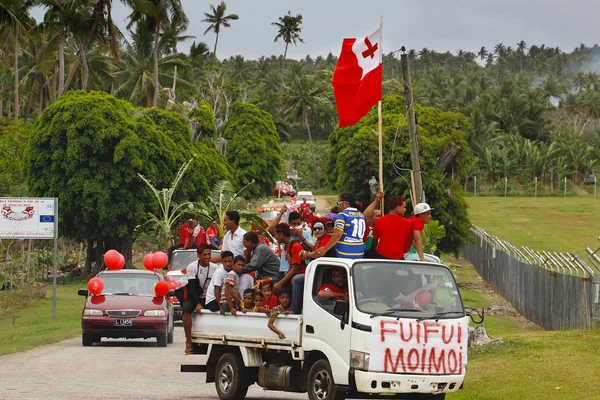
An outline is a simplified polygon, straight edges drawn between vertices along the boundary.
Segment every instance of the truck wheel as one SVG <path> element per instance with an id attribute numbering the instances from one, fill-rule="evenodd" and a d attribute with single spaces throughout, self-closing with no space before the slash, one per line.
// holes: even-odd
<path id="1" fill-rule="evenodd" d="M 94 337 L 90 334 L 82 333 L 82 345 L 87 347 L 88 346 L 92 346 L 94 342 Z"/>
<path id="2" fill-rule="evenodd" d="M 225 353 L 220 358 L 216 365 L 215 378 L 215 384 L 218 396 L 222 400 L 240 400 L 245 399 L 248 389 L 248 378 L 246 369 L 240 356 L 232 353 Z"/>
<path id="3" fill-rule="evenodd" d="M 161 334 L 157 336 L 157 347 L 166 347 L 167 345 L 167 333 L 163 334 Z"/>
<path id="4" fill-rule="evenodd" d="M 321 359 L 314 363 L 310 369 L 308 375 L 307 385 L 308 395 L 310 400 L 344 400 L 346 397 L 346 393 L 338 392 L 334 381 L 329 362 L 325 359 Z"/>

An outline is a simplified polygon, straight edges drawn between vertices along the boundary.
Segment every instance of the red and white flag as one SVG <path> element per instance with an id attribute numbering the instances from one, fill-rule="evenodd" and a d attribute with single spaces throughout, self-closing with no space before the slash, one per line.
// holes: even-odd
<path id="1" fill-rule="evenodd" d="M 372 34 L 363 38 L 347 38 L 343 40 L 342 50 L 334 71 L 332 82 L 341 128 L 356 124 L 382 97 L 382 72 L 381 55 L 382 49 L 381 28 Z"/>

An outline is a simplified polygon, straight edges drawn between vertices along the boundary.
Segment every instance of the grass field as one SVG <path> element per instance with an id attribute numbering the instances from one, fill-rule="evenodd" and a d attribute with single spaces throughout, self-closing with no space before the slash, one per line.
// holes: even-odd
<path id="1" fill-rule="evenodd" d="M 560 251 L 575 251 L 582 255 L 586 247 L 595 249 L 600 246 L 598 239 L 600 235 L 600 198 L 588 197 L 471 197 L 466 199 L 469 205 L 469 213 L 472 223 L 484 229 L 489 233 L 509 242 L 516 246 L 527 246 L 535 250 Z"/>

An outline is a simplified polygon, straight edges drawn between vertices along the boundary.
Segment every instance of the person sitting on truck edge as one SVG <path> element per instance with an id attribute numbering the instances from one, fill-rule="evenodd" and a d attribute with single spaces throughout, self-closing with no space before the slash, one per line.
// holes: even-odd
<path id="1" fill-rule="evenodd" d="M 208 242 L 211 248 L 211 250 L 221 250 L 221 243 L 218 237 L 218 223 L 216 220 L 212 220 L 210 225 L 208 229 L 206 231 L 207 242 Z"/>
<path id="2" fill-rule="evenodd" d="M 199 284 L 201 288 L 200 295 L 200 302 L 204 308 L 206 301 L 206 293 L 214 273 L 219 267 L 218 265 L 211 262 L 211 252 L 209 246 L 206 244 L 202 244 L 196 249 L 198 260 L 191 263 L 187 266 L 186 270 L 189 271 L 190 267 L 196 267 Z"/>
<path id="3" fill-rule="evenodd" d="M 411 224 L 411 230 L 406 239 L 403 250 L 405 257 L 407 257 L 413 243 L 419 257 L 420 261 L 427 261 L 424 256 L 422 242 L 422 233 L 424 226 L 430 222 L 432 217 L 431 211 L 434 210 L 426 203 L 419 203 L 414 208 L 414 215 L 408 218 L 408 220 Z"/>
<path id="4" fill-rule="evenodd" d="M 328 244 L 323 248 L 310 252 L 304 252 L 302 257 L 314 259 L 325 255 L 329 249 L 335 247 L 337 256 L 341 258 L 348 258 L 352 259 L 363 258 L 364 252 L 364 247 L 363 238 L 366 225 L 364 218 L 361 212 L 356 209 L 357 202 L 353 194 L 349 193 L 342 193 L 338 198 L 337 205 L 339 213 L 337 215 L 335 222 L 335 230 Z"/>
<path id="5" fill-rule="evenodd" d="M 310 230 L 305 230 L 301 229 L 303 223 L 302 218 L 298 212 L 291 212 L 288 217 L 289 225 L 291 229 L 291 236 L 292 240 L 301 240 L 304 246 L 308 248 L 312 248 L 313 244 Z M 289 270 L 290 266 L 287 260 L 285 244 L 279 243 L 281 250 L 279 274 L 277 281 L 281 280 Z M 275 237 L 275 228 L 280 222 L 282 218 L 287 212 L 288 208 L 284 205 L 277 216 L 271 221 L 267 229 Z"/>
<path id="6" fill-rule="evenodd" d="M 283 332 L 282 332 L 275 327 L 274 323 L 278 315 L 283 314 L 291 314 L 291 308 L 290 293 L 286 290 L 282 290 L 279 297 L 279 305 L 271 309 L 269 315 L 269 320 L 268 325 L 269 329 L 278 335 L 281 340 L 286 338 Z"/>
<path id="7" fill-rule="evenodd" d="M 302 259 L 301 254 L 305 249 L 299 241 L 291 239 L 291 233 L 290 228 L 285 224 L 278 224 L 276 228 L 275 238 L 279 243 L 283 243 L 290 250 L 287 255 L 289 263 L 291 267 L 283 278 L 272 287 L 275 292 L 279 292 L 289 282 L 291 282 L 292 290 L 292 306 L 294 313 L 300 314 L 303 300 L 304 275 L 306 268 L 306 262 Z"/>
<path id="8" fill-rule="evenodd" d="M 237 315 L 237 311 L 241 309 L 240 305 L 242 300 L 239 294 L 240 275 L 243 273 L 243 269 L 245 265 L 245 257 L 237 255 L 234 260 L 233 270 L 229 272 L 224 280 L 224 292 L 221 298 L 221 303 L 225 303 L 224 307 L 226 312 L 230 311 L 233 315 Z"/>
<path id="9" fill-rule="evenodd" d="M 379 258 L 399 260 L 405 259 L 403 250 L 407 237 L 410 233 L 412 228 L 410 222 L 403 216 L 406 210 L 406 200 L 401 196 L 392 196 L 388 201 L 389 214 L 378 219 L 375 224 L 373 234 L 373 239 L 371 247 L 375 250 L 373 256 Z"/>
<path id="10" fill-rule="evenodd" d="M 226 215 L 223 222 L 227 231 L 223 237 L 222 250 L 226 251 L 230 251 L 236 256 L 244 256 L 243 236 L 246 232 L 243 228 L 239 227 L 240 215 L 237 211 L 230 210 L 225 213 Z M 219 254 L 210 261 L 215 262 L 219 262 L 222 260 Z"/>
<path id="11" fill-rule="evenodd" d="M 377 208 L 380 207 L 382 202 L 384 198 L 384 192 L 378 191 L 372 203 L 363 211 L 363 215 L 365 219 L 366 225 L 366 229 L 363 238 L 365 245 L 365 251 L 366 257 L 370 258 L 374 250 L 371 245 L 372 245 L 372 235 L 374 226 L 376 221 L 381 215 L 381 210 Z"/>
<path id="12" fill-rule="evenodd" d="M 322 285 L 317 294 L 318 300 L 331 300 L 329 301 L 343 300 L 348 301 L 348 287 L 347 274 L 345 270 L 341 268 L 335 268 L 332 273 L 332 283 L 329 283 Z"/>
<path id="13" fill-rule="evenodd" d="M 221 314 L 225 314 L 220 301 L 223 290 L 223 282 L 226 276 L 233 268 L 234 258 L 233 254 L 229 251 L 223 251 L 221 255 L 223 267 L 217 269 L 214 274 L 207 291 L 206 298 L 206 307 L 211 311 L 215 312 L 219 311 Z"/>
<path id="14" fill-rule="evenodd" d="M 186 269 L 187 284 L 176 290 L 176 294 L 182 308 L 183 313 L 182 320 L 186 341 L 186 345 L 185 354 L 192 354 L 193 350 L 191 338 L 192 320 L 191 314 L 194 312 L 200 313 L 203 308 L 200 297 L 202 293 L 207 285 L 207 279 L 212 278 L 216 266 L 210 262 L 210 250 L 208 244 L 202 244 L 197 250 L 199 260 L 189 264 Z M 206 265 L 209 271 L 204 271 Z"/>
<path id="15" fill-rule="evenodd" d="M 254 289 L 250 288 L 246 289 L 243 293 L 243 297 L 242 302 L 240 305 L 242 309 L 243 312 L 255 312 L 259 309 L 254 304 Z"/>
<path id="16" fill-rule="evenodd" d="M 206 233 L 203 227 L 198 222 L 197 218 L 192 218 L 191 221 L 192 221 L 192 225 L 194 229 L 192 233 L 191 242 L 192 244 L 190 248 L 197 248 L 200 244 L 205 243 L 207 243 L 206 234 Z"/>
<path id="17" fill-rule="evenodd" d="M 262 293 L 263 297 L 262 303 L 262 307 L 266 309 L 270 309 L 276 307 L 279 303 L 277 296 L 273 292 L 273 283 L 269 280 L 267 281 L 263 281 L 260 286 L 260 289 Z"/>
<path id="18" fill-rule="evenodd" d="M 255 291 L 254 294 L 254 306 L 258 312 L 259 310 L 259 308 L 263 307 L 262 302 L 263 304 L 263 293 L 260 291 Z"/>
<path id="19" fill-rule="evenodd" d="M 254 271 L 258 272 L 258 279 L 270 278 L 274 281 L 279 280 L 279 273 L 280 261 L 276 254 L 264 243 L 260 242 L 257 232 L 250 231 L 244 234 L 243 241 L 244 247 L 251 251 L 250 262 L 244 267 L 244 272 L 247 273 Z"/>

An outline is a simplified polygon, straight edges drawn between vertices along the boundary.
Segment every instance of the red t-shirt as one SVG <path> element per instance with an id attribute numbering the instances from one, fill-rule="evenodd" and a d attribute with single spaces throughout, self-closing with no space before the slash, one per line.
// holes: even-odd
<path id="1" fill-rule="evenodd" d="M 272 294 L 269 298 L 270 299 L 263 298 L 262 305 L 262 307 L 265 307 L 271 309 L 277 306 L 279 303 L 278 299 L 276 295 Z"/>
<path id="2" fill-rule="evenodd" d="M 403 248 L 404 254 L 411 250 L 410 249 L 414 240 L 414 231 L 422 232 L 424 227 L 424 222 L 422 219 L 415 216 L 410 216 L 407 220 L 411 223 L 411 227 L 410 233 L 407 237 Z"/>
<path id="3" fill-rule="evenodd" d="M 324 284 L 320 289 L 320 291 L 327 291 L 337 293 L 341 293 L 348 294 L 348 288 L 346 287 L 342 289 L 337 286 L 333 285 L 335 284 L 327 283 L 329 284 Z"/>
<path id="4" fill-rule="evenodd" d="M 313 251 L 326 246 L 330 240 L 332 236 L 326 235 L 324 236 L 318 240 L 313 249 Z"/>
<path id="5" fill-rule="evenodd" d="M 195 240 L 194 244 L 198 246 L 199 245 L 204 243 L 205 245 L 207 242 L 207 238 L 206 233 L 203 227 L 202 228 L 201 226 L 198 234 Z"/>
<path id="6" fill-rule="evenodd" d="M 187 248 L 188 248 L 192 245 L 191 241 L 193 229 L 191 229 L 192 233 L 187 227 L 185 227 L 180 231 L 179 238 L 179 242 Z M 187 242 L 187 247 L 186 245 Z"/>
<path id="7" fill-rule="evenodd" d="M 306 220 L 309 215 L 311 211 L 310 209 L 310 205 L 308 203 L 304 203 L 300 205 L 299 210 L 300 213 L 303 217 Z"/>
<path id="8" fill-rule="evenodd" d="M 304 250 L 303 245 L 299 242 L 295 242 L 291 248 L 291 260 L 290 265 L 295 264 L 300 264 L 300 269 L 298 270 L 298 274 L 304 274 L 306 269 L 306 264 L 305 262 L 300 255 L 300 252 Z"/>
<path id="9" fill-rule="evenodd" d="M 390 259 L 402 259 L 405 253 L 403 250 L 407 237 L 411 232 L 412 228 L 412 224 L 405 218 L 396 214 L 388 214 L 388 215 L 378 218 L 373 229 L 373 237 L 379 239 L 376 251 L 381 255 Z"/>

